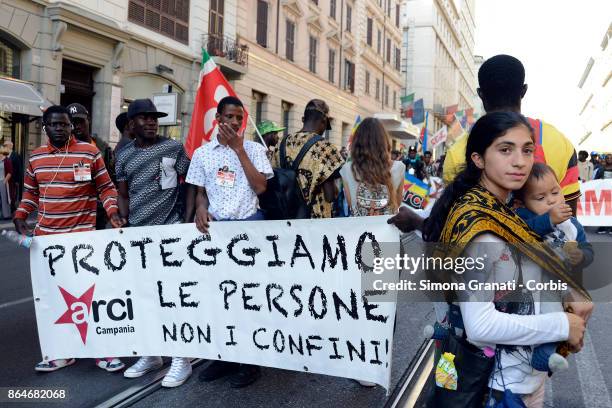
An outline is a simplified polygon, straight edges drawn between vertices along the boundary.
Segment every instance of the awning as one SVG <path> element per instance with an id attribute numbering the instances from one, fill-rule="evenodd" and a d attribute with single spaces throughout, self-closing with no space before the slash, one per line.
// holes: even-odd
<path id="1" fill-rule="evenodd" d="M 33 116 L 42 116 L 43 110 L 51 104 L 40 95 L 30 83 L 18 80 L 5 78 L 0 78 L 0 111 L 16 113 Z"/>
<path id="2" fill-rule="evenodd" d="M 407 121 L 402 120 L 398 115 L 391 113 L 375 113 L 373 116 L 381 121 L 383 125 L 391 137 L 404 140 L 414 140 L 420 138 L 420 128 Z"/>

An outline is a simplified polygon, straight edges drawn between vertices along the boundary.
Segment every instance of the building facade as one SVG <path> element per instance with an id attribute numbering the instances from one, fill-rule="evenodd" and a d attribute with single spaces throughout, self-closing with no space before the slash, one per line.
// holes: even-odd
<path id="1" fill-rule="evenodd" d="M 402 83 L 399 66 L 401 37 L 399 14 L 399 2 L 395 0 L 289 0 L 282 1 L 252 0 L 238 2 L 237 38 L 249 46 L 249 65 L 246 74 L 231 83 L 243 101 L 250 101 L 251 111 L 257 120 L 273 120 L 287 127 L 287 132 L 299 131 L 305 104 L 312 98 L 324 99 L 329 105 L 332 119 L 332 129 L 327 137 L 338 146 L 346 146 L 357 115 L 363 117 L 381 113 L 396 113 L 399 108 L 399 99 Z"/>
<path id="2" fill-rule="evenodd" d="M 164 108 L 174 113 L 173 118 L 162 126 L 162 133 L 180 140 L 187 134 L 199 72 L 202 46 L 217 54 L 220 64 L 229 77 L 243 73 L 247 52 L 236 43 L 236 0 L 182 0 L 153 2 L 144 0 L 77 0 L 65 1 L 43 0 L 3 0 L 0 4 L 0 44 L 3 51 L 0 60 L 5 61 L 10 54 L 10 72 L 1 72 L 5 76 L 26 81 L 49 103 L 66 105 L 73 102 L 80 102 L 89 109 L 92 117 L 92 133 L 112 143 L 120 138 L 113 119 L 135 98 L 152 98 L 157 94 L 171 94 L 172 98 L 163 99 Z M 2 129 L 2 137 L 13 138 L 16 146 L 22 146 L 22 152 L 26 153 L 41 143 L 40 121 L 29 121 L 26 117 L 25 126 Z M 4 103 L 0 114 L 3 118 L 22 117 Z"/>
<path id="3" fill-rule="evenodd" d="M 589 59 L 578 85 L 580 89 L 582 98 L 578 107 L 578 116 L 583 132 L 578 144 L 580 150 L 594 151 L 612 153 L 612 44 L 612 23 L 608 28 L 602 39 L 598 52 Z"/>
<path id="4" fill-rule="evenodd" d="M 428 126 L 429 130 L 435 132 L 443 126 L 444 107 L 458 105 L 458 111 L 475 107 L 477 83 L 477 70 L 474 56 L 475 32 L 475 0 L 406 0 L 402 6 L 403 48 L 402 74 L 406 83 L 401 95 L 415 94 L 415 100 L 422 98 L 426 110 L 430 112 Z"/>

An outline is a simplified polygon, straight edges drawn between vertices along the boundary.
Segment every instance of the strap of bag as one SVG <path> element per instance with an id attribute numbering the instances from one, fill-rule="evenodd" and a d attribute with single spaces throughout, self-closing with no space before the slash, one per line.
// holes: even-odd
<path id="1" fill-rule="evenodd" d="M 317 142 L 324 139 L 319 135 L 314 135 L 307 141 L 301 149 L 293 162 L 292 167 L 294 171 L 298 170 L 299 165 L 310 148 Z M 280 167 L 284 169 L 288 168 L 287 158 L 286 151 L 286 147 L 287 139 L 289 135 L 285 135 L 281 141 L 280 145 L 279 150 Z"/>
<path id="2" fill-rule="evenodd" d="M 292 164 L 292 170 L 297 171 L 301 162 L 312 146 L 319 141 L 323 140 L 323 138 L 319 135 L 314 135 L 308 140 L 300 150 L 298 154 L 294 160 Z"/>

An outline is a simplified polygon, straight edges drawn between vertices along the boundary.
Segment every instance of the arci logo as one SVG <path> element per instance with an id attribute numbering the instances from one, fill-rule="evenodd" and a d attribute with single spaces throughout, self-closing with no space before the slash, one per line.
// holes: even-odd
<path id="1" fill-rule="evenodd" d="M 130 321 L 133 320 L 133 312 L 132 301 L 129 297 L 132 291 L 128 290 L 124 293 L 128 296 L 126 299 L 116 298 L 105 300 L 93 300 L 95 285 L 93 285 L 78 298 L 69 293 L 63 288 L 58 286 L 61 294 L 66 304 L 67 309 L 58 319 L 54 324 L 74 324 L 80 335 L 83 344 L 86 344 L 90 314 L 93 314 L 93 323 L 108 322 L 112 323 L 126 320 Z M 122 328 L 112 327 L 108 328 L 98 327 L 96 330 L 97 334 L 112 334 L 134 332 L 133 326 L 126 326 Z"/>
<path id="2" fill-rule="evenodd" d="M 58 287 L 67 306 L 67 309 L 64 313 L 54 324 L 74 324 L 78 331 L 84 344 L 86 344 L 87 330 L 88 324 L 87 322 L 91 309 L 95 284 L 94 284 L 78 298 L 74 296 L 61 287 Z"/>

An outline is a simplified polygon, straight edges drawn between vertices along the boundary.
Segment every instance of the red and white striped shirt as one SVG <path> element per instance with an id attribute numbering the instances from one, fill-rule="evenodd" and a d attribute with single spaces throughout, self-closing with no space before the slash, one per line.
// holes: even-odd
<path id="1" fill-rule="evenodd" d="M 23 197 L 15 215 L 15 219 L 27 219 L 28 215 L 38 209 L 38 216 L 35 235 L 42 235 L 95 230 L 96 220 L 96 204 L 99 197 L 109 217 L 118 212 L 117 201 L 117 192 L 110 178 L 99 150 L 93 145 L 71 138 L 66 149 L 58 149 L 50 144 L 42 146 L 34 150 L 30 157 L 27 169 L 24 176 L 24 188 Z M 89 181 L 75 181 L 75 165 L 83 169 L 89 167 L 91 176 Z"/>

